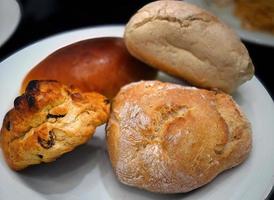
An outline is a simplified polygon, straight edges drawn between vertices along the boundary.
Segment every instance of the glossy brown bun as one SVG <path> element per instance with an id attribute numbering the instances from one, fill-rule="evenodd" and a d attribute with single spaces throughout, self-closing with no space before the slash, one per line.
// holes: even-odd
<path id="1" fill-rule="evenodd" d="M 74 86 L 80 89 L 84 92 L 96 91 L 110 98 L 116 95 L 116 94 L 122 86 L 131 82 L 142 80 L 153 79 L 157 71 L 140 62 L 129 54 L 125 46 L 122 38 L 112 37 L 106 37 L 104 38 L 98 38 L 90 39 L 78 42 L 62 48 L 51 54 L 29 72 L 23 82 L 21 90 L 23 92 L 30 80 L 57 80 L 65 84 Z"/>

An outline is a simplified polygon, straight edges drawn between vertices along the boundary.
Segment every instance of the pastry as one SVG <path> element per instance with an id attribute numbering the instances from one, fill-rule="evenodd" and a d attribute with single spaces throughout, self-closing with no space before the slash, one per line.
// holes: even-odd
<path id="1" fill-rule="evenodd" d="M 6 114 L 1 130 L 1 138 L 0 142 L 4 155 L 9 166 L 15 170 L 20 170 L 32 165 L 44 162 L 49 162 L 53 161 L 64 153 L 71 151 L 76 147 L 86 142 L 91 138 L 95 131 L 96 127 L 106 122 L 109 114 L 109 100 L 103 96 L 95 92 L 88 93 L 84 93 L 77 89 L 68 87 L 56 81 L 40 81 L 32 80 L 27 87 L 25 93 L 15 99 L 13 108 Z"/>

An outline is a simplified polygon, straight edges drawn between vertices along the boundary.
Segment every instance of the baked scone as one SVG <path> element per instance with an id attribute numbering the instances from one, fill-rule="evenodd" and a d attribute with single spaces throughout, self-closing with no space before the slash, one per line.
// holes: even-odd
<path id="1" fill-rule="evenodd" d="M 110 117 L 107 126 L 107 131 L 106 136 L 109 155 L 114 171 L 118 178 L 122 183 L 144 189 L 149 191 L 163 193 L 180 193 L 190 191 L 204 185 L 212 180 L 220 173 L 239 164 L 247 158 L 252 146 L 251 129 L 250 124 L 240 109 L 230 96 L 224 93 L 219 93 L 211 91 L 156 81 L 145 81 L 130 84 L 122 88 L 113 101 Z"/>
<path id="2" fill-rule="evenodd" d="M 83 93 L 77 89 L 68 87 L 56 81 L 31 81 L 28 85 L 24 94 L 16 98 L 14 102 L 14 107 L 5 116 L 1 130 L 1 146 L 8 165 L 15 170 L 20 170 L 25 168 L 30 165 L 53 161 L 64 153 L 71 151 L 76 147 L 86 142 L 94 133 L 96 127 L 106 122 L 109 114 L 109 101 L 103 96 L 95 92 L 89 93 Z"/>
<path id="3" fill-rule="evenodd" d="M 156 1 L 148 4 L 141 9 L 131 18 L 126 27 L 124 35 L 126 46 L 131 54 L 142 61 L 156 68 L 181 78 L 196 86 L 204 88 L 217 88 L 226 92 L 231 93 L 240 85 L 253 77 L 254 73 L 254 67 L 250 58 L 247 50 L 236 34 L 227 26 L 216 17 L 210 13 L 186 2 L 182 1 L 168 0 L 170 1 Z"/>

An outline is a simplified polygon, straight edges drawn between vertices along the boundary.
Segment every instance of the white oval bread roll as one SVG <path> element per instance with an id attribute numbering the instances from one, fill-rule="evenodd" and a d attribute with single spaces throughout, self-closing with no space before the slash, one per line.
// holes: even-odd
<path id="1" fill-rule="evenodd" d="M 132 55 L 144 62 L 154 67 L 181 78 L 196 86 L 205 88 L 214 89 L 216 88 L 226 92 L 231 93 L 240 85 L 250 79 L 254 74 L 254 67 L 250 58 L 247 50 L 235 33 L 227 26 L 216 17 L 210 13 L 186 2 L 169 0 L 171 1 L 156 1 L 146 5 L 141 9 L 131 18 L 126 27 L 124 35 L 127 48 Z"/>
<path id="2" fill-rule="evenodd" d="M 168 83 L 164 83 L 157 81 L 143 81 L 124 86 L 113 101 L 110 117 L 106 130 L 107 145 L 110 159 L 115 173 L 120 181 L 125 184 L 154 192 L 165 193 L 178 193 L 190 191 L 206 184 L 215 178 L 218 174 L 243 162 L 247 157 L 252 145 L 251 130 L 250 124 L 240 109 L 230 96 L 224 93 L 216 92 Z"/>

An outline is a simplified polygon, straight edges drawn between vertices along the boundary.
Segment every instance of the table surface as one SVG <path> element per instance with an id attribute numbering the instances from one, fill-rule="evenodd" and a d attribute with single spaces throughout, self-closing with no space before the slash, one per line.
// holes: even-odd
<path id="1" fill-rule="evenodd" d="M 22 17 L 19 25 L 17 29 L 10 39 L 0 48 L 0 62 L 10 55 L 26 46 L 49 36 L 62 32 L 79 28 L 96 26 L 101 25 L 126 24 L 129 19 L 137 10 L 150 1 L 146 0 L 110 0 L 106 1 L 100 0 L 98 1 L 84 0 L 18 0 L 21 7 Z M 249 52 L 255 66 L 255 73 L 257 77 L 263 84 L 273 98 L 274 96 L 274 84 L 272 84 L 272 67 L 274 67 L 274 47 L 262 46 L 243 41 Z M 274 200 L 274 194 L 270 198 Z"/>

